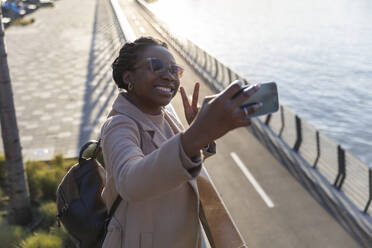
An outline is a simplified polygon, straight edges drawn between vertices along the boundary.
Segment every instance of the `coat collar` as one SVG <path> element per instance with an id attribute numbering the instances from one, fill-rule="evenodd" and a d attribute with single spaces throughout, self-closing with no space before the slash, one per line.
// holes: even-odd
<path id="1" fill-rule="evenodd" d="M 115 99 L 111 113 L 110 112 L 109 117 L 118 113 L 125 115 L 137 121 L 141 126 L 144 131 L 149 133 L 153 140 L 154 144 L 158 147 L 160 147 L 162 143 L 167 140 L 165 136 L 161 133 L 157 126 L 149 119 L 145 113 L 144 113 L 138 108 L 133 104 L 126 99 L 122 93 L 119 93 L 116 99 Z M 183 130 L 183 127 L 178 118 L 171 105 L 166 106 L 168 107 L 163 108 L 164 112 L 164 116 L 167 121 L 175 134 L 176 134 Z"/>
<path id="2" fill-rule="evenodd" d="M 139 123 L 144 131 L 149 133 L 155 146 L 159 148 L 163 142 L 167 140 L 160 131 L 150 119 L 139 109 L 125 98 L 120 92 L 114 102 L 112 109 L 109 115 L 110 116 L 121 114 L 125 115 L 133 119 Z M 176 113 L 171 104 L 168 104 L 164 109 L 164 116 L 167 121 L 175 134 L 178 133 L 184 129 Z M 188 180 L 189 183 L 198 198 L 198 190 L 196 180 Z"/>

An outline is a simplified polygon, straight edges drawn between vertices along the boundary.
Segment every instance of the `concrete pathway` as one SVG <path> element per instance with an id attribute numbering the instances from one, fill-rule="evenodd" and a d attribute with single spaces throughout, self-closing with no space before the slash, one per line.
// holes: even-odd
<path id="1" fill-rule="evenodd" d="M 12 26 L 6 29 L 5 34 L 8 58 L 21 143 L 23 148 L 24 160 L 46 160 L 60 153 L 68 157 L 76 157 L 79 147 L 88 140 L 98 138 L 101 124 L 105 119 L 117 91 L 111 75 L 111 64 L 118 51 L 122 42 L 117 30 L 109 1 L 99 0 L 61 0 L 55 2 L 55 8 L 43 8 L 26 17 L 36 19 L 34 24 L 26 26 Z M 3 153 L 3 146 L 1 142 L 0 153 Z"/>

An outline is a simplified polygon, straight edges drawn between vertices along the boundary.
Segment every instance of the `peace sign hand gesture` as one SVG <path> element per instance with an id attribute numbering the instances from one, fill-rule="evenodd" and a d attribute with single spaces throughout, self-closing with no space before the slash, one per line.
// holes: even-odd
<path id="1" fill-rule="evenodd" d="M 195 118 L 199 111 L 198 103 L 199 91 L 200 84 L 197 82 L 194 87 L 194 91 L 193 93 L 191 105 L 190 106 L 189 100 L 186 93 L 185 89 L 182 87 L 180 87 L 180 91 L 184 108 L 185 116 L 188 123 L 190 125 Z"/>

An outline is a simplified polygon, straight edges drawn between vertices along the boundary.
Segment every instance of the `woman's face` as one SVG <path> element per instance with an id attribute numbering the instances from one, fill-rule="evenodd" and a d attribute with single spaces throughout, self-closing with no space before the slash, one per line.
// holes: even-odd
<path id="1" fill-rule="evenodd" d="M 140 53 L 134 66 L 135 70 L 131 72 L 128 80 L 134 85 L 133 89 L 128 92 L 128 94 L 133 103 L 144 112 L 150 114 L 159 114 L 162 106 L 166 106 L 170 102 L 177 92 L 180 84 L 179 78 L 175 74 L 175 60 L 171 53 L 165 48 L 161 46 L 150 46 Z M 165 67 L 165 70 L 157 70 L 162 62 Z"/>

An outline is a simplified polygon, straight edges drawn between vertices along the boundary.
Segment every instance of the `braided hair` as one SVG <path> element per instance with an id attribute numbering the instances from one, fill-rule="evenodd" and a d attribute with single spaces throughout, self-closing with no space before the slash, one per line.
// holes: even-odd
<path id="1" fill-rule="evenodd" d="M 134 71 L 134 66 L 137 62 L 138 54 L 143 51 L 148 47 L 153 46 L 161 46 L 167 48 L 167 44 L 157 39 L 150 37 L 141 37 L 132 42 L 126 42 L 120 50 L 119 55 L 114 61 L 112 65 L 113 71 L 113 78 L 118 88 L 127 90 L 127 84 L 123 82 L 122 77 L 123 73 L 127 71 Z"/>

